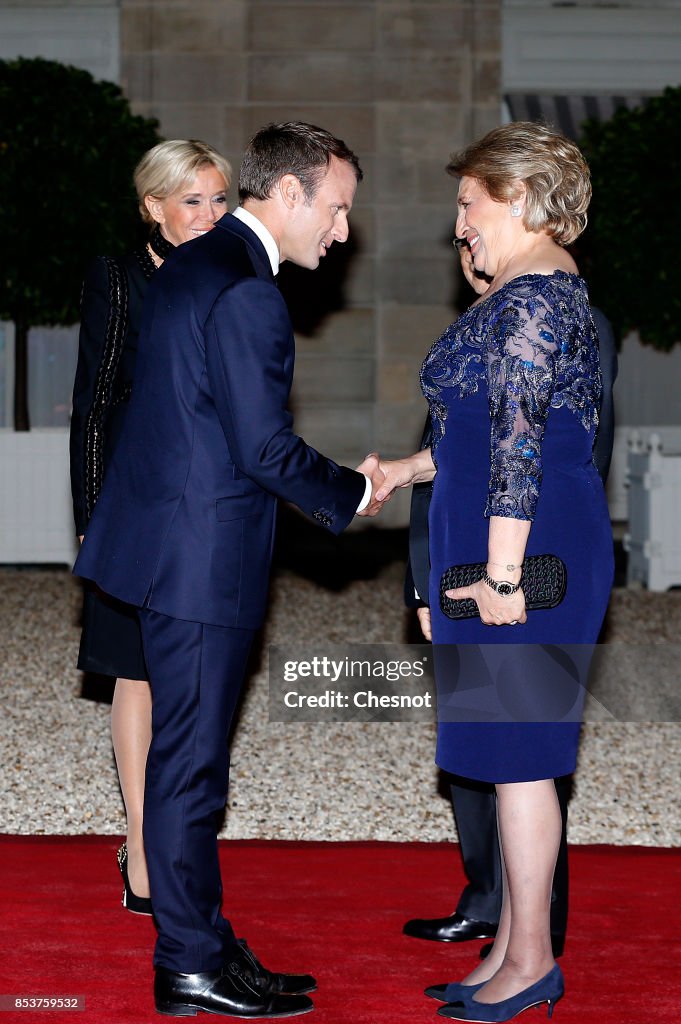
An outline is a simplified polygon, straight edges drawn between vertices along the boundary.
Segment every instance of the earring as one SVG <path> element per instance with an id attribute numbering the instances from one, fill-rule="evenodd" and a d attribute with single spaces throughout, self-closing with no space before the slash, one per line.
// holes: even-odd
<path id="1" fill-rule="evenodd" d="M 513 204 L 511 207 L 510 212 L 512 217 L 519 217 L 521 214 L 521 209 L 519 205 Z"/>

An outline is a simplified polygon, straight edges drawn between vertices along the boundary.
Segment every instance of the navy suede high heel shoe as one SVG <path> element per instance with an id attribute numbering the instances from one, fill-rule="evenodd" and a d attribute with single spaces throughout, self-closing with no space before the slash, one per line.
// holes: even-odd
<path id="1" fill-rule="evenodd" d="M 128 858 L 127 845 L 125 843 L 117 850 L 117 859 L 119 868 L 124 884 L 124 889 L 122 901 L 123 907 L 134 913 L 149 916 L 153 915 L 151 899 L 147 897 L 139 897 L 132 891 L 128 877 L 127 862 Z"/>
<path id="2" fill-rule="evenodd" d="M 482 1003 L 469 996 L 455 1005 L 449 1004 L 439 1008 L 437 1013 L 450 1019 L 469 1022 L 473 1024 L 501 1024 L 514 1018 L 527 1009 L 548 1002 L 548 1017 L 551 1018 L 555 1004 L 564 994 L 564 981 L 560 967 L 556 964 L 550 972 L 537 982 L 512 997 L 495 1003 Z"/>
<path id="3" fill-rule="evenodd" d="M 464 999 L 471 996 L 483 986 L 486 982 L 471 985 L 467 985 L 457 982 L 430 986 L 424 990 L 424 994 L 445 1003 L 453 1003 Z"/>

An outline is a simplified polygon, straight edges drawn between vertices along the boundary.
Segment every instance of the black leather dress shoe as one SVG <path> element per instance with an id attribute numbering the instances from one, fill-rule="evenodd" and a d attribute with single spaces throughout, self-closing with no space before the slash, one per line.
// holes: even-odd
<path id="1" fill-rule="evenodd" d="M 230 962 L 222 970 L 189 974 L 173 972 L 163 967 L 156 967 L 154 989 L 156 1011 L 162 1014 L 178 1016 L 195 1016 L 200 1011 L 242 1018 L 272 1018 L 292 1016 L 305 1013 L 313 1009 L 313 1002 L 305 995 L 271 995 L 255 987 L 249 975 L 243 972 L 238 962 Z"/>
<path id="2" fill-rule="evenodd" d="M 551 934 L 552 950 L 554 958 L 558 958 L 562 956 L 564 952 L 565 936 L 561 935 Z M 485 959 L 491 951 L 493 943 L 487 943 L 480 949 L 480 958 Z"/>
<path id="3" fill-rule="evenodd" d="M 411 919 L 403 926 L 403 933 L 413 937 L 435 941 L 446 942 L 459 942 L 494 937 L 497 931 L 497 924 L 479 921 L 465 917 L 457 912 L 447 917 L 435 919 Z"/>
<path id="4" fill-rule="evenodd" d="M 244 939 L 238 939 L 238 944 L 243 954 L 243 967 L 250 972 L 257 987 L 268 994 L 274 995 L 281 994 L 303 994 L 315 991 L 317 986 L 315 978 L 308 974 L 298 975 L 273 972 L 264 967 L 259 961 Z M 230 959 L 234 959 L 233 955 Z"/>

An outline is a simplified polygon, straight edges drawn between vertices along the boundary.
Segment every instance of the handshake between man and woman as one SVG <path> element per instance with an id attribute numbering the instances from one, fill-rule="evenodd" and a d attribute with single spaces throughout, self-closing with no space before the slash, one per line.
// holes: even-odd
<path id="1" fill-rule="evenodd" d="M 378 452 L 370 452 L 356 470 L 363 473 L 371 483 L 371 493 L 366 504 L 358 510 L 357 515 L 373 517 L 377 516 L 385 505 L 393 496 L 395 489 L 408 487 L 413 484 L 430 482 L 436 473 L 429 447 L 408 457 L 390 461 L 381 459 Z"/>

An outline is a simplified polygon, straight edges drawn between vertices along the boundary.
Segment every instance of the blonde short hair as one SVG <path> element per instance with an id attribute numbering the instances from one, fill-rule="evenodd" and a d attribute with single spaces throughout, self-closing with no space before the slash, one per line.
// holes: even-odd
<path id="1" fill-rule="evenodd" d="M 455 177 L 475 177 L 492 199 L 503 202 L 518 198 L 518 180 L 525 186 L 527 196 L 523 217 L 524 227 L 531 232 L 545 232 L 560 245 L 568 245 L 582 233 L 587 223 L 587 211 L 591 196 L 590 172 L 587 164 L 577 145 L 545 124 L 518 121 L 498 127 L 450 159 L 446 170 Z"/>
<path id="2" fill-rule="evenodd" d="M 155 146 L 144 155 L 134 170 L 133 178 L 138 199 L 140 212 L 144 221 L 149 224 L 155 223 L 144 203 L 144 198 L 148 196 L 162 200 L 190 185 L 199 170 L 206 166 L 212 165 L 224 176 L 227 188 L 231 183 L 232 169 L 228 161 L 211 146 L 199 140 L 167 140 Z"/>

